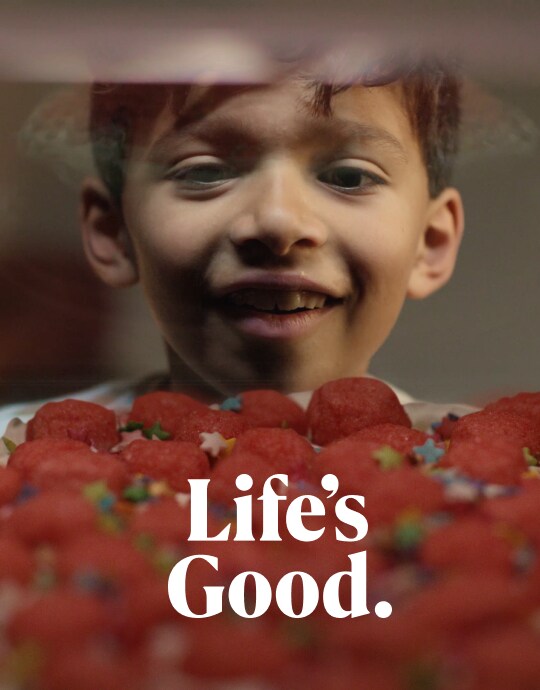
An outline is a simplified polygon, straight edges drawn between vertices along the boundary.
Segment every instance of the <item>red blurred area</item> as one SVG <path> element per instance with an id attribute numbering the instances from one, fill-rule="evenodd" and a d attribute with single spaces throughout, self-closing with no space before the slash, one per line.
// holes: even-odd
<path id="1" fill-rule="evenodd" d="M 56 255 L 32 255 L 19 253 L 0 257 L 0 403 L 50 396 L 80 388 L 103 379 L 108 373 L 102 355 L 102 342 L 111 313 L 110 296 L 105 288 L 100 284 L 80 257 Z"/>

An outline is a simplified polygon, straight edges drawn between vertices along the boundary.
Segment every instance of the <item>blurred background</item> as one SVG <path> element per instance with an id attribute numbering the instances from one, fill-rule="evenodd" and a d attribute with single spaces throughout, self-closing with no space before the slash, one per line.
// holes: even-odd
<path id="1" fill-rule="evenodd" d="M 474 3 L 459 9 L 447 3 L 379 4 L 377 10 L 337 0 L 329 2 L 274 2 L 271 6 L 249 2 L 199 3 L 196 9 L 186 3 L 125 3 L 101 2 L 88 6 L 61 3 L 0 5 L 0 403 L 67 393 L 109 378 L 133 378 L 166 368 L 161 344 L 138 290 L 110 291 L 102 287 L 86 266 L 80 243 L 77 218 L 77 173 L 60 163 L 51 166 L 40 153 L 21 152 L 21 129 L 38 106 L 63 84 L 98 78 L 126 79 L 181 78 L 211 73 L 217 63 L 234 81 L 249 78 L 253 69 L 264 71 L 267 57 L 291 57 L 320 45 L 393 46 L 402 39 L 451 50 L 461 58 L 476 87 L 469 103 L 467 136 L 454 180 L 465 200 L 466 234 L 454 279 L 443 291 L 423 302 L 408 303 L 391 338 L 373 361 L 372 373 L 389 380 L 418 397 L 432 400 L 477 402 L 520 390 L 540 390 L 540 322 L 537 304 L 540 293 L 540 149 L 537 133 L 540 128 L 540 10 L 535 3 Z"/>

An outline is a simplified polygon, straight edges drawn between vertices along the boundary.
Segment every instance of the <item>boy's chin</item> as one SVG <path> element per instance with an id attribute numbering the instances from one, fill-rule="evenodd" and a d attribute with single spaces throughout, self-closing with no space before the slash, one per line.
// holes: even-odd
<path id="1" fill-rule="evenodd" d="M 308 391 L 312 391 L 324 384 L 330 381 L 350 375 L 361 375 L 361 373 L 355 372 L 348 373 L 343 371 L 339 366 L 331 367 L 326 362 L 326 366 L 310 366 L 305 364 L 297 367 L 289 366 L 284 366 L 280 372 L 274 371 L 272 377 L 263 372 L 262 376 L 256 376 L 251 380 L 246 382 L 244 390 L 259 388 L 266 388 L 276 390 L 286 394 Z"/>

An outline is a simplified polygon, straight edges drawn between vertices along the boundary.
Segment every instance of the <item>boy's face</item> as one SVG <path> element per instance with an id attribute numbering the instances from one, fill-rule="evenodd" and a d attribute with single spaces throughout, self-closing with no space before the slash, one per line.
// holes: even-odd
<path id="1" fill-rule="evenodd" d="M 125 281 L 119 275 L 108 282 L 129 283 L 137 273 L 169 349 L 172 373 L 185 376 L 186 368 L 221 392 L 230 393 L 247 388 L 271 387 L 287 391 L 312 389 L 327 380 L 366 372 L 370 359 L 389 335 L 406 297 L 424 297 L 445 282 L 451 273 L 462 228 L 461 203 L 457 191 L 448 189 L 436 200 L 429 199 L 427 174 L 397 86 L 370 88 L 353 87 L 333 97 L 331 116 L 314 115 L 306 104 L 314 92 L 297 78 L 272 85 L 233 91 L 222 97 L 219 88 L 194 87 L 186 104 L 199 112 L 196 119 L 185 118 L 181 127 L 175 127 L 176 116 L 167 108 L 140 139 L 126 165 L 122 213 L 130 248 L 124 262 Z"/>

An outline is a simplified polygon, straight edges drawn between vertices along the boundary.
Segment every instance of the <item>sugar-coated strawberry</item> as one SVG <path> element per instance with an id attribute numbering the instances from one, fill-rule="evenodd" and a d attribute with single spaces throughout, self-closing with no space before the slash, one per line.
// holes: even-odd
<path id="1" fill-rule="evenodd" d="M 119 627 L 118 634 L 123 642 L 132 645 L 139 643 L 149 636 L 154 626 L 175 624 L 183 621 L 172 605 L 168 595 L 167 578 L 157 576 L 139 581 L 124 589 L 122 596 L 123 603 L 122 610 L 122 617 L 118 621 Z M 178 651 L 181 656 L 181 650 Z"/>
<path id="2" fill-rule="evenodd" d="M 108 616 L 105 607 L 97 597 L 66 588 L 58 588 L 44 594 L 15 612 L 7 626 L 7 637 L 13 643 L 34 642 L 46 649 L 58 649 L 65 645 L 73 645 L 86 639 L 90 636 L 108 630 Z"/>
<path id="3" fill-rule="evenodd" d="M 484 572 L 469 573 L 448 574 L 443 578 L 437 579 L 410 597 L 404 612 L 410 620 L 414 620 L 433 635 L 438 634 L 441 642 L 448 636 L 465 633 L 471 634 L 497 622 L 507 622 L 520 619 L 527 607 L 527 593 L 522 587 L 516 586 L 514 579 L 506 574 L 491 572 L 488 578 Z"/>
<path id="4" fill-rule="evenodd" d="M 82 455 L 86 456 L 89 451 L 88 445 L 82 442 L 69 439 L 62 439 L 44 438 L 32 441 L 27 441 L 19 445 L 11 454 L 8 461 L 8 467 L 19 472 L 24 481 L 30 482 L 35 469 L 43 462 L 55 457 L 62 456 L 67 462 L 69 458 L 74 460 Z"/>
<path id="5" fill-rule="evenodd" d="M 232 411 L 213 410 L 208 407 L 203 410 L 196 410 L 192 411 L 183 417 L 179 422 L 176 429 L 175 440 L 182 441 L 188 441 L 200 445 L 201 441 L 200 436 L 202 432 L 212 433 L 213 432 L 219 432 L 225 439 L 236 438 L 246 430 L 253 427 L 253 424 L 246 418 Z"/>
<path id="6" fill-rule="evenodd" d="M 365 499 L 365 513 L 371 528 L 376 525 L 392 523 L 403 513 L 413 511 L 420 514 L 429 514 L 441 510 L 444 506 L 444 493 L 441 484 L 411 467 L 404 467 L 378 473 L 368 482 L 363 492 Z"/>
<path id="7" fill-rule="evenodd" d="M 424 432 L 401 425 L 389 423 L 385 423 L 367 427 L 355 433 L 348 437 L 352 440 L 361 440 L 377 442 L 382 446 L 389 446 L 404 455 L 413 456 L 413 447 L 422 446 L 428 440 L 429 436 Z"/>
<path id="8" fill-rule="evenodd" d="M 68 543 L 64 544 L 57 554 L 57 571 L 59 576 L 63 581 L 76 584 L 88 574 L 97 576 L 110 583 L 114 586 L 127 586 L 142 579 L 156 575 L 153 567 L 142 551 L 122 535 L 115 535 L 103 533 L 87 533 L 78 538 L 74 538 Z"/>
<path id="9" fill-rule="evenodd" d="M 491 571 L 510 574 L 512 570 L 512 560 L 513 550 L 509 541 L 502 538 L 496 531 L 495 527 L 486 520 L 475 517 L 463 517 L 432 531 L 423 541 L 420 548 L 420 559 L 424 565 L 435 570 L 443 572 L 485 572 L 487 577 Z"/>
<path id="10" fill-rule="evenodd" d="M 498 411 L 481 411 L 461 417 L 457 422 L 451 436 L 451 445 L 456 444 L 464 440 L 478 439 L 479 441 L 490 440 L 494 438 L 502 438 L 508 441 L 512 441 L 517 447 L 522 448 L 526 447 L 535 455 L 540 452 L 540 434 L 537 427 L 529 420 L 512 412 Z"/>
<path id="11" fill-rule="evenodd" d="M 510 412 L 529 419 L 538 426 L 540 423 L 540 392 L 522 392 L 512 396 L 503 397 L 485 406 L 484 411 Z"/>
<path id="12" fill-rule="evenodd" d="M 35 440 L 41 438 L 68 438 L 81 441 L 102 451 L 106 451 L 120 441 L 117 429 L 116 416 L 114 412 L 98 404 L 79 400 L 68 399 L 61 402 L 50 402 L 42 406 L 28 424 L 27 431 L 27 440 Z"/>
<path id="13" fill-rule="evenodd" d="M 138 510 L 133 514 L 129 526 L 130 533 L 135 536 L 140 535 L 147 536 L 158 543 L 179 544 L 186 541 L 190 532 L 190 511 L 189 506 L 181 507 L 174 498 L 164 498 L 156 502 L 151 501 L 141 504 Z"/>
<path id="14" fill-rule="evenodd" d="M 376 379 L 357 377 L 335 380 L 323 385 L 314 392 L 307 410 L 308 423 L 314 443 L 325 445 L 367 427 L 385 423 L 390 423 L 410 427 L 411 423 L 396 395 L 388 385 Z"/>
<path id="15" fill-rule="evenodd" d="M 121 459 L 125 462 L 130 474 L 142 474 L 157 480 L 165 480 L 174 491 L 189 493 L 190 489 L 187 479 L 200 479 L 208 476 L 210 467 L 207 455 L 195 443 L 179 441 L 157 441 L 136 440 L 128 445 L 120 454 Z"/>
<path id="16" fill-rule="evenodd" d="M 218 463 L 212 471 L 208 488 L 208 498 L 211 503 L 234 506 L 234 498 L 245 494 L 236 487 L 236 478 L 242 474 L 247 474 L 253 479 L 253 486 L 249 492 L 257 496 L 261 495 L 265 480 L 270 476 L 275 473 L 269 465 L 258 455 L 246 453 L 231 456 Z M 285 492 L 285 487 L 275 479 L 275 487 L 282 487 Z"/>
<path id="17" fill-rule="evenodd" d="M 132 654 L 127 654 L 117 650 L 106 652 L 101 648 L 94 649 L 89 645 L 85 647 L 69 647 L 63 651 L 56 649 L 49 655 L 43 673 L 43 681 L 40 685 L 40 690 L 96 690 L 118 690 L 122 689 L 137 690 L 144 690 L 148 688 L 144 662 Z"/>
<path id="18" fill-rule="evenodd" d="M 308 687 L 312 690 L 326 690 L 330 688 L 334 690 L 362 690 L 403 690 L 402 673 L 400 669 L 377 658 L 369 659 L 363 657 L 357 658 L 343 654 L 336 656 L 334 652 L 325 654 L 318 654 L 316 659 L 305 660 L 302 665 L 297 664 L 279 678 L 278 687 L 284 690 L 291 690 Z M 341 622 L 342 626 L 346 625 L 346 619 Z"/>
<path id="19" fill-rule="evenodd" d="M 307 430 L 307 419 L 305 411 L 295 401 L 278 391 L 262 389 L 246 391 L 239 396 L 241 401 L 241 408 L 238 413 L 246 417 L 257 427 L 267 427 L 290 428 L 305 436 Z"/>
<path id="20" fill-rule="evenodd" d="M 158 422 L 162 429 L 174 436 L 177 432 L 179 421 L 193 410 L 205 411 L 209 408 L 202 403 L 182 393 L 163 391 L 155 391 L 143 395 L 136 398 L 128 415 L 128 420 L 142 423 L 146 427 L 151 427 Z"/>
<path id="21" fill-rule="evenodd" d="M 65 489 L 78 491 L 88 484 L 99 481 L 104 481 L 111 491 L 118 492 L 128 483 L 128 472 L 126 466 L 115 455 L 107 453 L 95 453 L 90 451 L 86 454 L 78 454 L 73 457 L 66 455 L 56 455 L 41 463 L 32 473 L 29 479 L 31 483 L 42 490 L 54 488 L 60 486 Z"/>
<path id="22" fill-rule="evenodd" d="M 339 480 L 339 492 L 345 494 L 362 493 L 368 481 L 379 472 L 379 466 L 374 454 L 381 448 L 379 442 L 359 439 L 354 435 L 329 444 L 313 460 L 313 474 L 318 480 L 326 474 L 335 474 Z"/>
<path id="23" fill-rule="evenodd" d="M 443 417 L 440 422 L 436 422 L 434 426 L 436 438 L 446 441 L 450 439 L 457 423 L 460 417 L 457 416 L 449 413 Z"/>
<path id="24" fill-rule="evenodd" d="M 451 443 L 449 450 L 439 463 L 441 467 L 454 467 L 461 473 L 482 481 L 496 484 L 509 485 L 520 484 L 524 473 L 528 468 L 520 445 L 503 437 L 496 437 L 484 438 L 474 437 L 468 440 L 461 440 Z"/>
<path id="25" fill-rule="evenodd" d="M 43 543 L 57 544 L 96 529 L 97 521 L 97 514 L 91 503 L 82 496 L 61 488 L 55 488 L 40 493 L 16 505 L 6 522 L 6 526 L 9 532 L 28 545 L 36 546 Z"/>
<path id="26" fill-rule="evenodd" d="M 292 481 L 305 479 L 308 475 L 312 462 L 315 457 L 315 452 L 312 446 L 307 440 L 292 429 L 264 428 L 257 428 L 246 431 L 237 439 L 230 457 L 236 457 L 244 453 L 257 455 L 267 463 L 273 474 L 278 473 L 287 474 Z"/>
<path id="27" fill-rule="evenodd" d="M 231 619 L 227 620 L 222 617 L 213 617 L 212 619 L 196 621 L 189 626 L 189 637 L 183 669 L 188 674 L 205 678 L 247 678 L 259 675 L 268 675 L 276 672 L 289 661 L 292 651 L 277 628 L 265 622 L 264 617 L 255 620 Z"/>
<path id="28" fill-rule="evenodd" d="M 22 479 L 19 473 L 15 470 L 13 468 L 0 466 L 0 506 L 7 504 L 14 500 L 18 494 L 22 486 Z"/>
<path id="29" fill-rule="evenodd" d="M 514 623 L 510 625 L 489 626 L 479 631 L 467 640 L 464 655 L 473 681 L 470 690 L 509 690 L 533 690 L 539 686 L 540 674 L 540 658 L 538 654 L 539 637 L 537 630 Z"/>
<path id="30" fill-rule="evenodd" d="M 506 526 L 507 530 L 513 531 L 527 536 L 538 546 L 540 546 L 540 525 L 538 519 L 538 507 L 540 503 L 540 482 L 536 478 L 524 482 L 519 491 L 512 495 L 499 497 L 481 503 L 480 510 L 497 524 Z"/>
<path id="31" fill-rule="evenodd" d="M 23 585 L 27 585 L 31 583 L 33 577 L 35 565 L 34 559 L 31 550 L 14 537 L 8 536 L 0 536 L 0 586 L 7 581 L 15 582 Z"/>

